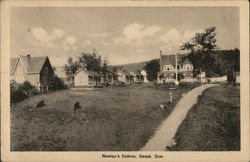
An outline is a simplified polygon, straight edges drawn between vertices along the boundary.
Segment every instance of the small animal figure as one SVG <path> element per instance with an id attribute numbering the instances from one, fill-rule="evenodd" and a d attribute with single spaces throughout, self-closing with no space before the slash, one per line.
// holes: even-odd
<path id="1" fill-rule="evenodd" d="M 76 111 L 81 108 L 79 101 L 78 103 L 77 101 L 74 105 L 74 111 Z"/>
<path id="2" fill-rule="evenodd" d="M 42 100 L 38 102 L 36 106 L 36 108 L 40 108 L 44 106 L 45 106 L 44 101 L 45 100 Z"/>
<path id="3" fill-rule="evenodd" d="M 165 106 L 162 102 L 160 105 L 161 110 L 162 109 L 167 110 L 166 105 Z"/>

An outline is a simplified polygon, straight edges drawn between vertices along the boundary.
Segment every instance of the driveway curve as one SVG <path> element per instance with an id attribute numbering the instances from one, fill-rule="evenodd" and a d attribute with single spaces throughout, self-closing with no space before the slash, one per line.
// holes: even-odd
<path id="1" fill-rule="evenodd" d="M 174 137 L 179 126 L 185 118 L 187 113 L 189 110 L 197 101 L 198 96 L 201 95 L 204 90 L 211 87 L 216 86 L 218 85 L 216 84 L 205 84 L 190 91 L 186 94 L 180 99 L 172 112 L 163 122 L 158 128 L 154 135 L 152 137 L 145 145 L 140 151 L 165 151 L 166 146 L 171 146 L 172 144 L 172 140 Z"/>

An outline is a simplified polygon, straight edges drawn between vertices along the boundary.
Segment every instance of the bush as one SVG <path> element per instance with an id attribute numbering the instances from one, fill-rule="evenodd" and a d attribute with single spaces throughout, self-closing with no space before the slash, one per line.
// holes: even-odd
<path id="1" fill-rule="evenodd" d="M 38 94 L 38 92 L 35 86 L 31 85 L 31 83 L 27 81 L 23 82 L 25 83 L 19 84 L 14 81 L 11 81 L 10 86 L 10 97 L 11 103 L 16 103 L 21 101 L 29 97 L 30 96 L 37 94 Z"/>
<path id="2" fill-rule="evenodd" d="M 38 92 L 37 88 L 30 83 L 31 82 L 26 81 L 25 82 L 19 85 L 17 89 L 19 90 L 28 96 L 32 96 L 33 95 L 38 94 Z"/>
<path id="3" fill-rule="evenodd" d="M 10 99 L 11 103 L 16 103 L 21 101 L 27 98 L 28 96 L 24 93 L 18 88 L 20 85 L 14 81 L 11 81 L 10 86 Z"/>
<path id="4" fill-rule="evenodd" d="M 51 83 L 49 85 L 49 89 L 53 91 L 56 90 L 66 89 L 67 87 L 64 83 L 62 79 L 61 79 L 57 76 L 56 75 L 52 77 L 54 78 L 51 79 Z"/>
<path id="5" fill-rule="evenodd" d="M 197 82 L 189 83 L 191 82 L 181 82 L 179 85 L 180 88 L 194 88 L 200 86 L 201 84 Z"/>

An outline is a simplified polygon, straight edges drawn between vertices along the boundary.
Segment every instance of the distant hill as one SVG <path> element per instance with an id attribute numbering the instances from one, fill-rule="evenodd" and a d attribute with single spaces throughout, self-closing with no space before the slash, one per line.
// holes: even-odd
<path id="1" fill-rule="evenodd" d="M 130 72 L 135 71 L 139 71 L 143 70 L 145 65 L 152 60 L 148 60 L 149 61 L 147 61 L 140 62 L 127 64 L 117 65 L 114 66 L 122 66 L 123 68 L 122 69 Z"/>

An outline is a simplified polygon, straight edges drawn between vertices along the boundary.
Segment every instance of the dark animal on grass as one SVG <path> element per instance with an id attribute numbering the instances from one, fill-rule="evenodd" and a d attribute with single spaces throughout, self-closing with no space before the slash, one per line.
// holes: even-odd
<path id="1" fill-rule="evenodd" d="M 166 104 L 165 106 L 162 102 L 160 105 L 160 108 L 166 110 Z"/>
<path id="2" fill-rule="evenodd" d="M 167 111 L 167 106 L 165 104 L 161 103 L 160 105 L 160 109 Z"/>
<path id="3" fill-rule="evenodd" d="M 36 108 L 40 108 L 44 106 L 45 106 L 44 100 L 42 100 L 38 102 L 36 106 Z"/>
<path id="4" fill-rule="evenodd" d="M 80 103 L 78 102 L 77 101 L 74 105 L 74 111 L 78 111 L 76 110 L 81 109 Z"/>

